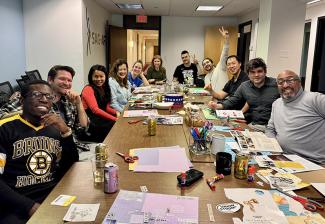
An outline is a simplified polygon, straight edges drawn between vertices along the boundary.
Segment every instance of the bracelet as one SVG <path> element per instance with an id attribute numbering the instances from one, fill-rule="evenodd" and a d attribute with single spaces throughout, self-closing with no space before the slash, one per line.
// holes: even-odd
<path id="1" fill-rule="evenodd" d="M 64 138 L 65 138 L 71 135 L 72 134 L 72 130 L 69 126 L 69 130 L 65 133 L 62 133 L 60 132 L 61 137 Z"/>

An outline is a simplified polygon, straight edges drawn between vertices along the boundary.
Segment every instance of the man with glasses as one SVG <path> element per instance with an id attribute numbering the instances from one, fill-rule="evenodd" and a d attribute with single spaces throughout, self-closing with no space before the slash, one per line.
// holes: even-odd
<path id="1" fill-rule="evenodd" d="M 238 105 L 247 103 L 249 107 L 248 111 L 245 114 L 245 119 L 250 123 L 260 125 L 266 125 L 270 117 L 271 112 L 272 104 L 279 96 L 277 88 L 276 80 L 270 77 L 266 77 L 267 68 L 265 62 L 260 58 L 256 58 L 249 61 L 247 65 L 247 70 L 249 81 L 245 81 L 239 86 L 234 95 L 219 103 L 214 102 L 212 101 L 208 103 L 210 108 L 219 110 L 226 109 L 235 109 Z"/>
<path id="2" fill-rule="evenodd" d="M 25 223 L 32 214 L 36 211 L 40 204 L 46 197 L 64 174 L 75 161 L 78 161 L 78 152 L 74 143 L 71 130 L 60 116 L 54 113 L 49 113 L 55 98 L 50 85 L 46 82 L 42 80 L 34 80 L 25 86 L 21 92 L 21 101 L 23 110 L 22 115 L 17 115 L 4 119 L 0 121 L 0 196 L 1 200 L 0 205 L 0 223 Z"/>
<path id="3" fill-rule="evenodd" d="M 88 118 L 81 101 L 80 95 L 72 90 L 72 81 L 75 74 L 74 69 L 69 66 L 61 65 L 55 65 L 49 70 L 48 75 L 48 81 L 52 88 L 54 92 L 55 98 L 51 110 L 56 113 L 61 115 L 61 116 L 68 126 L 72 129 L 74 133 L 82 132 L 86 128 L 88 124 Z M 21 111 L 20 94 L 17 94 L 10 102 L 3 106 L 0 110 L 0 117 L 5 114 L 9 114 L 13 112 Z"/>
<path id="4" fill-rule="evenodd" d="M 314 162 L 318 163 L 325 164 L 325 140 L 324 136 L 325 130 L 325 95 L 320 93 L 308 92 L 303 91 L 300 79 L 298 75 L 292 71 L 286 70 L 277 75 L 277 83 L 281 98 L 278 99 L 273 103 L 271 116 L 266 129 L 266 134 L 267 136 L 276 138 L 285 153 L 292 153 L 297 154 Z"/>

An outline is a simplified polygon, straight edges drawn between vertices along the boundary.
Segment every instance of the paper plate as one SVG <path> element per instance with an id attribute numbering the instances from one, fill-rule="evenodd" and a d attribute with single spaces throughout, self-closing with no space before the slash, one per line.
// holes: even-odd
<path id="1" fill-rule="evenodd" d="M 216 209 L 221 212 L 226 213 L 232 213 L 237 212 L 240 208 L 241 207 L 240 204 L 236 203 L 223 203 L 225 204 L 220 204 L 216 206 Z"/>

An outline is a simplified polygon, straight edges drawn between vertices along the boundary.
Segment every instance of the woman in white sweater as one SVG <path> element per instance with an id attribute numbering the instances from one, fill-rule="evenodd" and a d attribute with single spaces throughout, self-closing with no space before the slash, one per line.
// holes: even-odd
<path id="1" fill-rule="evenodd" d="M 128 80 L 128 65 L 126 60 L 122 59 L 117 59 L 114 63 L 110 73 L 109 83 L 111 91 L 111 107 L 112 107 L 118 111 L 121 112 L 123 111 L 125 106 L 128 102 L 129 97 L 130 99 L 131 93 L 131 85 L 129 81 Z"/>

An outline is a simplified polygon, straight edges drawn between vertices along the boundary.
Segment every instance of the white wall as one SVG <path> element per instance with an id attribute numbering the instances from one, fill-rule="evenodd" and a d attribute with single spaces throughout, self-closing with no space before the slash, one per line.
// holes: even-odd
<path id="1" fill-rule="evenodd" d="M 83 0 L 82 9 L 82 24 L 83 56 L 83 60 L 84 78 L 86 85 L 88 82 L 88 73 L 91 66 L 96 64 L 100 64 L 106 66 L 106 49 L 104 40 L 105 34 L 105 26 L 107 21 L 111 19 L 111 15 L 102 7 L 98 5 L 95 1 L 91 0 Z M 88 30 L 86 16 L 86 7 L 87 9 L 87 15 L 89 19 L 90 29 L 90 52 L 88 47 L 88 52 L 87 54 L 88 34 Z"/>
<path id="2" fill-rule="evenodd" d="M 269 46 L 267 63 L 268 65 L 268 75 L 276 77 L 279 72 L 286 69 L 290 69 L 299 74 L 300 70 L 300 66 L 302 50 L 304 29 L 304 25 L 306 9 L 306 4 L 299 1 L 293 0 L 273 0 L 271 26 L 270 31 Z"/>
<path id="3" fill-rule="evenodd" d="M 162 16 L 161 31 L 161 53 L 163 60 L 163 65 L 167 71 L 167 76 L 170 80 L 172 77 L 176 66 L 182 63 L 180 54 L 182 50 L 188 50 L 192 56 L 194 53 L 196 57 L 200 60 L 202 60 L 204 56 L 204 49 L 205 27 L 209 26 L 226 25 L 232 25 L 237 26 L 237 18 L 233 17 L 180 17 Z"/>
<path id="4" fill-rule="evenodd" d="M 0 0 L 0 25 L 1 29 L 0 40 L 0 82 L 10 81 L 13 86 L 17 86 L 16 79 L 20 78 L 20 75 L 23 75 L 25 70 L 25 53 L 24 38 L 23 15 L 22 0 Z"/>
<path id="5" fill-rule="evenodd" d="M 24 0 L 23 3 L 25 36 L 26 58 L 27 69 L 38 69 L 42 75 L 46 80 L 49 69 L 54 65 L 59 64 L 68 65 L 72 67 L 77 71 L 73 81 L 73 89 L 80 91 L 84 85 L 83 70 L 83 54 L 82 31 L 82 4 L 81 0 Z"/>
<path id="6" fill-rule="evenodd" d="M 311 22 L 310 39 L 308 52 L 308 56 L 306 73 L 305 88 L 306 90 L 310 90 L 312 74 L 313 65 L 314 59 L 315 45 L 316 41 L 317 25 L 318 17 L 322 17 L 325 16 L 325 2 L 321 3 L 312 5 L 311 7 L 307 8 L 306 13 L 306 20 L 310 20 Z"/>

